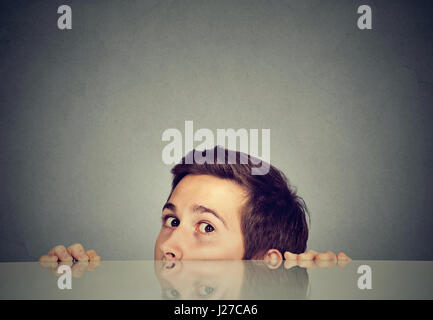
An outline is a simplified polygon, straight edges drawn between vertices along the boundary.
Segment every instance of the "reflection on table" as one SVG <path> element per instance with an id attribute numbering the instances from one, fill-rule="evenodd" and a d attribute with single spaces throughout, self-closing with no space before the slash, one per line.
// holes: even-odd
<path id="1" fill-rule="evenodd" d="M 40 264 L 36 262 L 0 263 L 0 299 L 180 299 L 196 300 L 207 299 L 242 300 L 267 299 L 277 300 L 300 299 L 433 299 L 433 261 L 354 261 L 344 264 L 338 264 L 334 262 L 296 261 L 164 261 L 143 260 L 145 261 L 103 261 L 99 263 L 62 263 Z M 59 268 L 65 264 L 70 267 L 72 289 L 58 289 L 58 278 L 65 275 L 58 273 Z M 365 264 L 371 268 L 372 289 L 359 289 L 358 280 L 363 274 L 359 272 Z"/>

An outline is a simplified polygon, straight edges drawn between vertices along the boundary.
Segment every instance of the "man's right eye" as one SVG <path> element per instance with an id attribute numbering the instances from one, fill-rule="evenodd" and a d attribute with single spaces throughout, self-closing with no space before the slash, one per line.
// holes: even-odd
<path id="1" fill-rule="evenodd" d="M 168 227 L 177 227 L 180 223 L 179 219 L 178 219 L 174 217 L 170 216 L 166 218 L 164 222 L 164 225 Z"/>

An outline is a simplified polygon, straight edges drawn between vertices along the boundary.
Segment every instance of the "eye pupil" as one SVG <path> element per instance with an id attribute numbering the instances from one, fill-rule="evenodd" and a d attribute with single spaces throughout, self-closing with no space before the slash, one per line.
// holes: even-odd
<path id="1" fill-rule="evenodd" d="M 180 220 L 172 216 L 167 216 L 169 217 L 163 218 L 164 222 L 163 222 L 166 227 L 175 227 L 179 226 L 180 222 Z"/>
<path id="2" fill-rule="evenodd" d="M 215 229 L 210 225 L 209 224 L 205 227 L 205 231 L 207 232 L 211 232 Z"/>

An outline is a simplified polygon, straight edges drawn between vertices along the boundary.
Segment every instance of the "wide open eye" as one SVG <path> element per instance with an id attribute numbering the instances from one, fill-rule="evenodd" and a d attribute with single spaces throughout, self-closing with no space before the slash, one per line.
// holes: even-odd
<path id="1" fill-rule="evenodd" d="M 204 222 L 201 222 L 198 226 L 198 230 L 199 232 L 204 234 L 213 232 L 215 230 L 213 226 L 208 223 Z"/>
<path id="2" fill-rule="evenodd" d="M 176 219 L 178 218 L 171 216 L 169 216 L 164 219 L 164 225 L 168 227 L 177 227 L 180 223 L 179 219 Z"/>

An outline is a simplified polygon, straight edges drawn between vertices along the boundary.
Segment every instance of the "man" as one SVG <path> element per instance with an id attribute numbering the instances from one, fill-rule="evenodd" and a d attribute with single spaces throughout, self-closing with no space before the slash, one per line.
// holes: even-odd
<path id="1" fill-rule="evenodd" d="M 287 260 L 350 260 L 343 252 L 336 255 L 332 252 L 318 253 L 312 249 L 305 253 L 308 236 L 306 217 L 308 213 L 304 202 L 291 187 L 282 172 L 270 165 L 266 174 L 260 175 L 251 174 L 253 168 L 263 167 L 256 159 L 243 153 L 217 147 L 201 152 L 194 150 L 172 169 L 173 176 L 172 189 L 167 201 L 163 206 L 161 230 L 155 244 L 154 260 L 205 260 L 260 259 L 276 261 Z M 45 262 L 78 260 L 83 261 L 99 261 L 101 257 L 93 250 L 85 251 L 81 244 L 76 244 L 66 248 L 62 246 L 56 246 L 47 255 L 43 255 L 40 260 Z M 206 159 L 206 161 L 188 161 L 192 158 Z M 236 161 L 225 161 L 228 159 L 236 159 Z"/>

